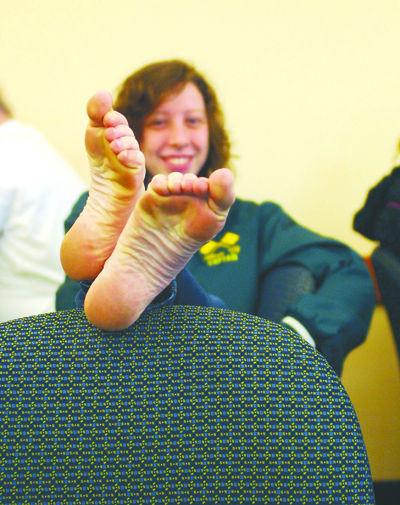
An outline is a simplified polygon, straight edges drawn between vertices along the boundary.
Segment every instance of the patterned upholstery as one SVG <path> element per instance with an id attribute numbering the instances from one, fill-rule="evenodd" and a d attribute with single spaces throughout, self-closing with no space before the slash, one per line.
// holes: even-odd
<path id="1" fill-rule="evenodd" d="M 102 332 L 90 326 L 79 309 L 16 320 L 0 325 L 0 472 L 0 503 L 5 504 L 274 504 L 288 503 L 333 504 L 374 504 L 368 460 L 355 412 L 337 376 L 321 356 L 289 330 L 260 318 L 220 309 L 174 306 L 147 312 L 128 330 L 114 334 Z"/>

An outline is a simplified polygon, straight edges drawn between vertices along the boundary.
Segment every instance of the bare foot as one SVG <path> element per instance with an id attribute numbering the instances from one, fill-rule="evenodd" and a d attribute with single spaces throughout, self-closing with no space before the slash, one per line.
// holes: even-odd
<path id="1" fill-rule="evenodd" d="M 168 176 L 158 175 L 154 177 L 146 191 L 139 200 L 120 237 L 114 251 L 105 264 L 104 268 L 89 289 L 85 301 L 85 312 L 90 322 L 96 326 L 108 330 L 119 330 L 127 327 L 133 323 L 160 292 L 167 287 L 199 248 L 217 234 L 224 226 L 230 207 L 234 200 L 233 175 L 229 169 L 221 169 L 212 173 L 209 179 L 198 177 L 192 174 L 173 173 Z"/>
<path id="2" fill-rule="evenodd" d="M 91 169 L 91 182 L 88 199 L 85 208 L 65 237 L 61 249 L 61 261 L 67 275 L 75 280 L 86 280 L 94 278 L 102 270 L 105 260 L 110 256 L 121 233 L 138 199 L 144 191 L 143 183 L 145 172 L 144 157 L 125 117 L 112 109 L 112 98 L 109 92 L 99 92 L 90 99 L 87 106 L 87 112 L 90 120 L 86 132 L 85 141 Z"/>

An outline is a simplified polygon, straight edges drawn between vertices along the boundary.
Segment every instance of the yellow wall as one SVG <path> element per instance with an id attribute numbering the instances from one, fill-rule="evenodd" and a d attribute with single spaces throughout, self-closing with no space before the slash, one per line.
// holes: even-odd
<path id="1" fill-rule="evenodd" d="M 369 253 L 374 245 L 351 230 L 352 215 L 362 204 L 368 189 L 392 168 L 396 142 L 400 134 L 400 74 L 398 62 L 400 7 L 398 0 L 364 0 L 360 2 L 316 0 L 109 0 L 1 0 L 0 5 L 0 83 L 18 118 L 39 127 L 78 171 L 88 176 L 82 138 L 86 122 L 85 105 L 90 95 L 99 89 L 113 90 L 126 75 L 146 62 L 179 56 L 195 63 L 214 83 L 224 107 L 236 155 L 238 196 L 260 200 L 269 199 L 277 201 L 301 222 L 320 232 L 342 239 L 364 254 Z M 395 358 L 388 324 L 376 313 L 368 343 L 349 357 L 345 372 L 345 383 L 359 412 L 376 479 L 400 478 L 399 379 L 393 369 L 388 375 L 387 362 Z"/>
<path id="2" fill-rule="evenodd" d="M 369 457 L 372 475 L 375 480 L 395 480 L 400 479 L 400 373 L 398 356 L 386 311 L 382 306 L 378 306 L 375 311 L 366 343 L 351 352 L 346 360 L 342 377 L 342 381 L 352 401 L 359 419 Z"/>

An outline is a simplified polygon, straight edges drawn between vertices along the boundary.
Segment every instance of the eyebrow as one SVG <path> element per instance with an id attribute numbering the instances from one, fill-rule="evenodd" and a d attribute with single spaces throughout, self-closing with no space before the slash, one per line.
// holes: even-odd
<path id="1" fill-rule="evenodd" d="M 188 113 L 199 112 L 204 113 L 206 112 L 205 109 L 197 108 L 199 109 L 187 109 L 182 112 Z M 151 116 L 157 114 L 161 114 L 168 115 L 170 111 L 156 110 L 149 114 L 149 116 Z"/>

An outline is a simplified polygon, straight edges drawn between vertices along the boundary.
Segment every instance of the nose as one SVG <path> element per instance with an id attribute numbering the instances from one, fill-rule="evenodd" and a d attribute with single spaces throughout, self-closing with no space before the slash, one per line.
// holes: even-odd
<path id="1" fill-rule="evenodd" d="M 183 120 L 177 120 L 172 122 L 171 121 L 169 132 L 169 145 L 176 147 L 183 147 L 189 143 L 189 133 L 188 129 L 185 124 Z"/>

